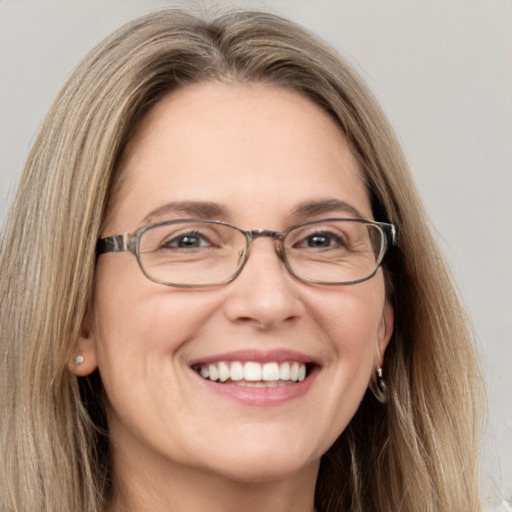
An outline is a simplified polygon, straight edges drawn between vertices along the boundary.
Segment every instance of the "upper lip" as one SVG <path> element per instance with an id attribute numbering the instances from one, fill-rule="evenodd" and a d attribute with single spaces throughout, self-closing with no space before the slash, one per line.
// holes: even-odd
<path id="1" fill-rule="evenodd" d="M 230 362 L 228 361 L 253 362 L 265 363 L 268 362 L 299 362 L 311 364 L 319 364 L 319 361 L 313 357 L 298 351 L 286 349 L 261 350 L 255 349 L 244 349 L 240 350 L 220 353 L 195 359 L 189 363 L 192 366 L 200 364 L 207 364 L 216 363 L 221 361 Z"/>

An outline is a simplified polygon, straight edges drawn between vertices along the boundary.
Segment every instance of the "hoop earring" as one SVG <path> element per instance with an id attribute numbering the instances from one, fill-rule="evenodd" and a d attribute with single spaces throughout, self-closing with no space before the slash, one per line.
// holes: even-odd
<path id="1" fill-rule="evenodd" d="M 376 399 L 383 404 L 387 403 L 389 397 L 388 392 L 387 386 L 383 378 L 383 374 L 382 367 L 378 366 L 375 372 L 374 378 L 371 379 L 369 386 Z"/>
<path id="2" fill-rule="evenodd" d="M 75 357 L 74 362 L 76 366 L 77 366 L 81 365 L 84 361 L 84 357 L 81 355 L 79 355 Z"/>

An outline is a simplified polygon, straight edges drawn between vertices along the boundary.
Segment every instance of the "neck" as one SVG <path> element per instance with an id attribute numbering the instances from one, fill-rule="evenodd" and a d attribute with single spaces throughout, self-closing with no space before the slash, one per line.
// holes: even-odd
<path id="1" fill-rule="evenodd" d="M 110 504 L 106 509 L 110 512 L 140 512 L 150 510 L 154 512 L 183 512 L 193 510 L 208 510 L 208 512 L 260 512 L 265 509 L 275 512 L 313 512 L 316 479 L 318 471 L 318 462 L 316 461 L 290 475 L 269 475 L 259 480 L 253 478 L 242 480 L 232 475 L 225 475 L 207 469 L 200 469 L 171 461 L 160 459 L 153 459 L 151 464 L 144 464 L 141 457 L 131 458 L 125 450 L 122 458 L 114 449 L 113 488 Z"/>
<path id="2" fill-rule="evenodd" d="M 181 467 L 175 467 L 163 473 L 133 471 L 122 475 L 114 473 L 114 490 L 110 506 L 106 509 L 110 512 L 140 512 L 150 510 L 154 512 L 183 512 L 193 510 L 207 510 L 211 512 L 260 512 L 266 510 L 277 512 L 314 512 L 314 495 L 317 467 L 308 468 L 298 474 L 271 481 L 255 482 L 245 482 L 215 474 Z"/>

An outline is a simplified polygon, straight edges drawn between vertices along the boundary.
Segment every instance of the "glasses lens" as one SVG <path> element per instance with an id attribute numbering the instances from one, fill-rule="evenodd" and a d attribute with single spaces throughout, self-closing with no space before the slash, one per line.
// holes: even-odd
<path id="1" fill-rule="evenodd" d="M 309 223 L 291 230 L 287 235 L 284 242 L 287 261 L 292 272 L 301 279 L 320 283 L 348 283 L 365 279 L 373 275 L 381 261 L 384 251 L 384 238 L 382 230 L 376 225 L 355 220 L 334 220 Z"/>
<path id="2" fill-rule="evenodd" d="M 151 227 L 142 233 L 139 244 L 139 259 L 142 269 L 149 278 L 160 283 L 188 286 L 219 284 L 228 280 L 237 272 L 246 250 L 246 240 L 244 235 L 235 228 L 217 222 L 207 221 L 175 221 Z"/>

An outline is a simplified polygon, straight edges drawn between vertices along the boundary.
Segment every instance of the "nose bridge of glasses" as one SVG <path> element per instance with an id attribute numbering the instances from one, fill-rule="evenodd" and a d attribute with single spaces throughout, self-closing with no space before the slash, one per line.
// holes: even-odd
<path id="1" fill-rule="evenodd" d="M 275 249 L 278 256 L 284 262 L 284 253 L 282 241 L 284 238 L 284 234 L 281 232 L 271 230 L 259 229 L 254 230 L 246 231 L 245 233 L 248 239 L 249 245 L 257 238 L 272 238 L 275 242 Z"/>
<path id="2" fill-rule="evenodd" d="M 251 230 L 247 232 L 252 240 L 253 239 L 260 237 L 269 237 L 274 239 L 275 240 L 279 240 L 283 238 L 283 234 L 280 232 L 269 230 L 259 229 L 255 229 L 257 230 Z"/>

